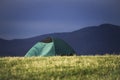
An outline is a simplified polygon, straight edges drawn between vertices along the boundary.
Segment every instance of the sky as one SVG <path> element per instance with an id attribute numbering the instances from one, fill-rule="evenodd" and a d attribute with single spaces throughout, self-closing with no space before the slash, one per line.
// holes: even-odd
<path id="1" fill-rule="evenodd" d="M 52 33 L 63 32 L 69 32 L 83 28 L 89 26 L 94 26 L 99 25 L 105 23 L 115 24 L 116 25 L 120 25 L 120 0 L 0 0 L 0 38 L 9 39 L 16 39 L 27 38 L 40 35 Z"/>

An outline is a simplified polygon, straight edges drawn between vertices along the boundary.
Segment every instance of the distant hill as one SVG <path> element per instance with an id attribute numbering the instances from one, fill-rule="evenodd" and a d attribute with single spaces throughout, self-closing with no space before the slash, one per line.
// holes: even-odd
<path id="1" fill-rule="evenodd" d="M 24 56 L 26 53 L 34 44 L 43 39 L 50 36 L 55 37 L 56 37 L 60 38 L 64 40 L 73 47 L 77 54 L 78 55 L 91 55 L 100 54 L 104 54 L 108 53 L 109 54 L 119 54 L 120 52 L 120 26 L 109 24 L 101 24 L 103 25 L 96 26 L 92 26 L 81 29 L 76 31 L 64 33 L 57 33 L 42 35 L 36 37 L 25 39 L 8 40 L 6 40 L 0 39 L 0 56 Z"/>

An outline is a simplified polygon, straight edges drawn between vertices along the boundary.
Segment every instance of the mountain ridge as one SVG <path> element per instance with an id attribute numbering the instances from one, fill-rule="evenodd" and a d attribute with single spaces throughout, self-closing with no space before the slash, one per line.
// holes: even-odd
<path id="1" fill-rule="evenodd" d="M 54 33 L 42 35 L 30 38 L 22 39 L 18 39 L 8 40 L 0 39 L 0 56 L 24 56 L 27 52 L 34 44 L 43 39 L 50 36 L 55 37 L 56 37 L 60 38 L 64 40 L 73 47 L 74 50 L 76 51 L 77 55 L 90 55 L 101 54 L 105 54 L 107 53 L 112 54 L 114 53 L 119 54 L 120 52 L 120 48 L 119 50 L 120 46 L 119 47 L 120 43 L 120 26 L 115 25 L 111 24 L 102 24 L 98 26 L 91 26 L 87 27 L 74 31 L 70 32 L 58 33 Z"/>

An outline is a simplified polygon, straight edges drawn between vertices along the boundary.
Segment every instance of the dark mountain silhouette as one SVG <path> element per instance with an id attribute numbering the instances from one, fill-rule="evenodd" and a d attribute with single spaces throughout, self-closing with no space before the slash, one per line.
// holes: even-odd
<path id="1" fill-rule="evenodd" d="M 120 26 L 109 24 L 101 24 L 103 25 L 87 27 L 76 31 L 64 33 L 56 33 L 43 35 L 31 38 L 25 39 L 8 40 L 6 40 L 0 39 L 0 56 L 24 56 L 27 52 L 36 42 L 40 41 L 45 38 L 50 36 L 55 37 L 56 37 L 60 38 L 64 40 L 68 43 L 73 47 L 77 54 L 78 55 L 87 55 L 104 54 L 119 54 L 120 52 Z"/>

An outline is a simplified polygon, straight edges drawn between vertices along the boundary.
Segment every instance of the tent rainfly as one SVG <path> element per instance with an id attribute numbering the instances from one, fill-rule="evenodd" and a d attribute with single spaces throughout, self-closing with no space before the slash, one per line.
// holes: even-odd
<path id="1" fill-rule="evenodd" d="M 61 56 L 70 56 L 74 54 L 76 52 L 71 48 L 73 47 L 71 47 L 64 41 L 58 38 L 53 38 L 49 37 L 45 39 L 40 42 L 37 43 L 26 53 L 25 57 L 40 56 L 58 56 L 56 55 Z"/>

